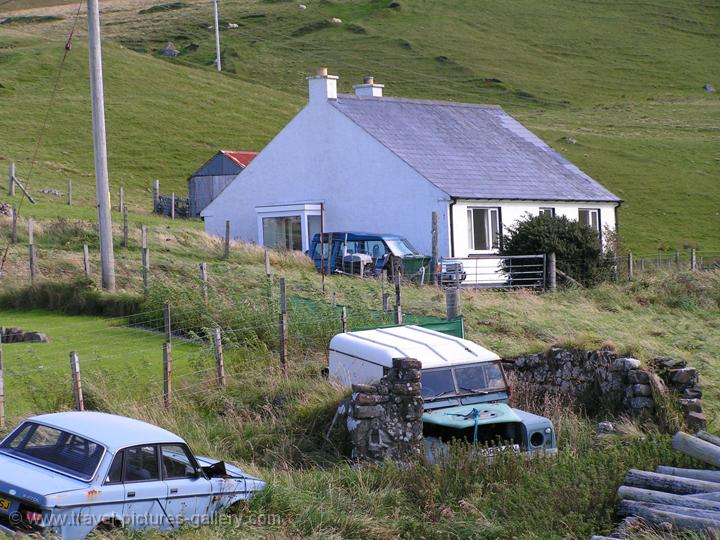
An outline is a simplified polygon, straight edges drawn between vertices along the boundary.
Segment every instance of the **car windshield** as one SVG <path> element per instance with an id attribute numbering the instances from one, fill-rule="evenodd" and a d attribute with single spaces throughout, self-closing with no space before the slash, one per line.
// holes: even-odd
<path id="1" fill-rule="evenodd" d="M 393 255 L 402 257 L 412 255 L 417 255 L 418 253 L 416 249 L 405 239 L 386 239 L 385 242 Z"/>
<path id="2" fill-rule="evenodd" d="M 484 363 L 459 366 L 452 368 L 434 369 L 421 372 L 422 394 L 425 399 L 435 399 L 446 396 L 490 393 L 508 391 L 500 364 L 496 362 L 488 362 Z"/>
<path id="3" fill-rule="evenodd" d="M 31 422 L 27 422 L 0 444 L 0 451 L 36 462 L 40 465 L 46 466 L 54 470 L 86 480 L 90 480 L 94 474 L 104 453 L 104 447 L 94 442 L 74 434 L 51 427 Z"/>

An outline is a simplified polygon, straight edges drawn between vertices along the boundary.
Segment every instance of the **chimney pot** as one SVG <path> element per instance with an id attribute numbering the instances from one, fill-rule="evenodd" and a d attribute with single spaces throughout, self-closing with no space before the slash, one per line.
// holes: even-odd
<path id="1" fill-rule="evenodd" d="M 382 97 L 384 85 L 380 84 L 375 84 L 373 76 L 367 76 L 363 78 L 363 84 L 353 86 L 356 96 L 367 97 Z"/>
<path id="2" fill-rule="evenodd" d="M 307 77 L 309 84 L 309 101 L 318 103 L 325 102 L 329 99 L 337 99 L 337 83 L 338 77 L 333 75 L 329 75 L 327 67 L 322 67 L 317 70 L 317 75 Z"/>

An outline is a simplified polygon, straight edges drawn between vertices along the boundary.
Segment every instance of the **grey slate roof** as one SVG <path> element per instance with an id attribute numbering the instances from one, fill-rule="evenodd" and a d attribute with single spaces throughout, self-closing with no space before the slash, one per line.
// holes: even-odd
<path id="1" fill-rule="evenodd" d="M 379 97 L 360 97 L 352 95 L 339 95 L 337 100 L 329 101 L 332 105 L 406 162 L 421 175 L 452 197 L 474 199 L 497 199 L 617 202 L 621 200 L 567 160 L 497 106 Z"/>

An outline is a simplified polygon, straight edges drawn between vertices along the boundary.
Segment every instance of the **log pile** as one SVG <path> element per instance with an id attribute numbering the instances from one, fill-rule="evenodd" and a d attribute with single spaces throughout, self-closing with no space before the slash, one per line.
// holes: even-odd
<path id="1" fill-rule="evenodd" d="M 627 474 L 622 485 L 617 491 L 617 512 L 620 517 L 635 519 L 639 518 L 649 525 L 666 530 L 670 527 L 677 531 L 690 530 L 706 532 L 710 537 L 716 538 L 720 531 L 720 470 L 710 469 L 690 469 L 665 466 L 658 466 L 654 472 L 631 469 Z M 672 445 L 674 449 L 712 467 L 720 469 L 720 438 L 700 430 L 695 436 L 680 431 L 672 438 Z M 607 538 L 598 536 L 593 538 Z"/>

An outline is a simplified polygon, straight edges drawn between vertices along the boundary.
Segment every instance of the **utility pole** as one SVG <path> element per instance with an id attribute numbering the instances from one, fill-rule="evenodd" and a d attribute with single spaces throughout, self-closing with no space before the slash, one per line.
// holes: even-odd
<path id="1" fill-rule="evenodd" d="M 107 162 L 107 155 L 105 129 L 104 97 L 102 67 L 102 56 L 100 34 L 100 25 L 98 0 L 87 0 L 88 8 L 88 32 L 90 63 L 90 69 L 94 154 L 96 181 L 96 196 L 98 211 L 99 236 L 101 267 L 101 283 L 104 290 L 113 291 L 115 287 L 115 271 L 111 216 L 111 206 Z"/>
<path id="2" fill-rule="evenodd" d="M 216 63 L 217 71 L 221 72 L 221 60 L 220 37 L 219 29 L 218 6 L 218 0 L 214 0 L 214 23 L 215 27 L 216 49 Z"/>

